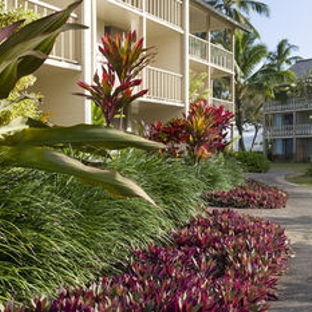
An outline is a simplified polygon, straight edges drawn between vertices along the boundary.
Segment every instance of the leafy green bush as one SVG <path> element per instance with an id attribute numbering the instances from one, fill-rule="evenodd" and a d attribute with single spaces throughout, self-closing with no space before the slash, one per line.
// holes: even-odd
<path id="1" fill-rule="evenodd" d="M 310 164 L 308 168 L 306 170 L 304 174 L 306 175 L 304 176 L 312 177 L 312 164 Z"/>
<path id="2" fill-rule="evenodd" d="M 242 183 L 243 183 L 244 179 L 243 170 L 234 157 L 221 153 L 214 156 L 209 159 L 204 159 L 198 167 L 198 171 L 199 177 L 205 184 L 205 190 L 210 191 L 218 189 L 221 190 L 229 190 Z"/>
<path id="3" fill-rule="evenodd" d="M 267 172 L 270 168 L 270 163 L 268 159 L 260 152 L 253 152 L 245 151 L 243 152 L 235 152 L 234 155 L 241 165 L 246 172 L 253 172 L 258 173 Z"/>
<path id="4" fill-rule="evenodd" d="M 110 196 L 99 187 L 88 186 L 71 177 L 24 169 L 0 169 L 0 222 L 1 226 L 0 237 L 0 300 L 29 300 L 35 295 L 51 295 L 62 285 L 85 285 L 93 281 L 102 274 L 108 275 L 123 270 L 124 264 L 134 248 L 145 248 L 150 243 L 169 239 L 165 234 L 168 229 L 181 225 L 199 212 L 199 196 L 205 185 L 197 178 L 193 167 L 184 165 L 177 160 L 165 160 L 161 155 L 149 154 L 135 150 L 128 150 L 121 153 L 104 166 L 119 169 L 130 176 L 137 182 L 141 183 L 160 205 L 159 210 L 148 202 L 139 198 L 121 199 Z"/>
<path id="5" fill-rule="evenodd" d="M 69 311 L 157 311 L 161 312 L 170 311 L 231 311 L 235 312 L 250 311 L 268 311 L 267 301 L 276 299 L 275 287 L 277 282 L 277 276 L 284 272 L 289 251 L 289 246 L 283 228 L 276 224 L 256 217 L 243 216 L 231 211 L 215 211 L 208 212 L 206 217 L 199 217 L 192 220 L 184 227 L 172 233 L 172 243 L 164 247 L 153 245 L 143 251 L 135 251 L 127 273 L 110 278 L 105 277 L 98 283 L 94 283 L 90 287 L 71 290 L 63 289 L 56 300 L 37 298 L 34 307 L 28 311 L 46 312 Z M 9 306 L 7 312 L 17 311 L 14 307 Z"/>

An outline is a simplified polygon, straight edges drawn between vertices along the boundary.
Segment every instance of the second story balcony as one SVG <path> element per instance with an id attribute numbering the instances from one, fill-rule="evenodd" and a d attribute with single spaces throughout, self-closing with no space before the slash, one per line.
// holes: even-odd
<path id="1" fill-rule="evenodd" d="M 73 68 L 79 68 L 79 64 L 81 63 L 81 57 L 78 51 L 82 50 L 78 48 L 80 41 L 81 32 L 77 31 L 71 30 L 62 33 L 59 35 L 55 43 L 52 51 L 48 59 L 57 61 L 62 62 L 64 66 L 70 66 Z M 53 13 L 61 10 L 61 8 L 55 6 L 42 1 L 36 0 L 4 0 L 4 10 L 9 10 L 19 8 L 23 8 L 27 10 L 31 10 L 40 17 L 43 17 Z M 79 19 L 77 14 L 72 14 L 67 22 L 72 23 L 79 23 Z"/>
<path id="2" fill-rule="evenodd" d="M 182 7 L 183 3 L 182 0 L 111 0 L 113 1 L 121 3 L 128 5 L 133 8 L 146 13 L 161 20 L 178 27 L 182 27 Z"/>
<path id="3" fill-rule="evenodd" d="M 281 101 L 273 101 L 265 103 L 263 107 L 265 113 L 278 112 L 284 112 L 288 111 L 290 112 L 294 111 L 311 110 L 312 108 L 312 98 L 290 98 L 284 103 L 279 102 Z"/>
<path id="4" fill-rule="evenodd" d="M 193 35 L 189 35 L 189 50 L 190 56 L 204 62 L 211 63 L 209 64 L 221 69 L 232 72 L 234 71 L 233 52 L 226 50 L 222 46 L 211 43 L 205 40 Z"/>
<path id="5" fill-rule="evenodd" d="M 266 138 L 284 138 L 297 136 L 300 137 L 312 136 L 312 123 L 300 123 L 295 126 L 293 125 L 289 125 L 275 126 L 269 127 L 264 130 Z"/>

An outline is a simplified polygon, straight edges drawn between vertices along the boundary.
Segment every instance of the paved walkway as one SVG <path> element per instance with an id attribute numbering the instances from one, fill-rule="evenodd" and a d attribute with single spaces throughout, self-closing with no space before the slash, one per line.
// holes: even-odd
<path id="1" fill-rule="evenodd" d="M 252 174 L 251 178 L 276 186 L 285 190 L 290 194 L 290 198 L 285 209 L 266 210 L 251 210 L 249 209 L 243 212 L 269 219 L 285 227 L 287 236 L 289 237 L 294 253 L 294 257 L 290 259 L 288 263 L 289 269 L 286 275 L 280 278 L 278 288 L 279 300 L 275 302 L 270 302 L 270 307 L 269 312 L 312 312 L 312 188 L 298 186 L 284 180 L 285 175 L 293 173 L 290 171 L 271 170 L 267 173 L 263 174 Z"/>

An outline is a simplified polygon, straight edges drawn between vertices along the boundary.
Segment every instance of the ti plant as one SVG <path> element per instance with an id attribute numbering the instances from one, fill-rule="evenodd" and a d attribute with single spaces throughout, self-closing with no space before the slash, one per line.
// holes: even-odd
<path id="1" fill-rule="evenodd" d="M 102 46 L 99 47 L 99 50 L 106 60 L 102 68 L 102 73 L 101 80 L 97 71 L 93 77 L 94 84 L 90 85 L 81 81 L 77 84 L 89 93 L 76 93 L 76 95 L 83 96 L 93 101 L 95 105 L 101 109 L 104 117 L 106 126 L 110 127 L 115 116 L 120 113 L 136 99 L 147 93 L 146 89 L 138 91 L 134 90 L 141 85 L 142 79 L 137 78 L 140 72 L 153 60 L 155 53 L 152 48 L 144 48 L 143 43 L 143 38 L 137 40 L 137 36 L 135 31 L 121 35 L 117 32 L 115 39 L 106 33 L 102 38 Z M 119 85 L 116 84 L 117 80 Z"/>
<path id="2" fill-rule="evenodd" d="M 155 123 L 150 126 L 148 130 L 148 138 L 166 144 L 166 148 L 164 151 L 175 157 L 182 157 L 186 152 L 193 159 L 194 163 L 199 163 L 202 158 L 206 158 L 217 152 L 222 152 L 228 144 L 226 140 L 227 132 L 230 126 L 230 122 L 233 117 L 232 113 L 228 111 L 224 111 L 223 106 L 218 107 L 210 106 L 206 100 L 199 99 L 197 102 L 190 104 L 190 109 L 187 115 L 182 113 L 183 117 L 175 118 L 171 120 L 164 125 L 160 122 Z"/>
<path id="3" fill-rule="evenodd" d="M 31 167 L 37 169 L 63 173 L 73 175 L 88 183 L 100 185 L 113 195 L 131 197 L 141 197 L 154 204 L 153 200 L 135 183 L 114 171 L 102 170 L 84 165 L 80 162 L 57 151 L 57 149 L 70 145 L 77 150 L 84 150 L 86 146 L 95 149 L 119 149 L 129 147 L 134 147 L 151 150 L 160 148 L 160 145 L 137 136 L 99 126 L 85 125 L 78 125 L 70 127 L 63 127 L 57 126 L 49 127 L 45 124 L 23 117 L 19 117 L 4 125 L 0 125 L 0 166 L 7 166 Z M 7 100 L 8 95 L 20 78 L 32 73 L 41 66 L 50 53 L 56 39 L 61 32 L 72 29 L 84 29 L 82 25 L 67 23 L 69 16 L 80 4 L 82 0 L 73 3 L 63 10 L 35 21 L 17 30 L 22 23 L 21 21 L 0 29 L 0 112 L 7 109 L 16 102 Z"/>

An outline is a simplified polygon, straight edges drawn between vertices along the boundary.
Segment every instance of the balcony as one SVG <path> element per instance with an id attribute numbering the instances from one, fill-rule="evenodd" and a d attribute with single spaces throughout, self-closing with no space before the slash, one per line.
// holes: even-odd
<path id="1" fill-rule="evenodd" d="M 273 138 L 288 137 L 292 137 L 294 134 L 294 129 L 293 125 L 283 125 L 285 126 L 273 127 L 268 127 L 265 131 L 266 138 Z"/>
<path id="2" fill-rule="evenodd" d="M 58 36 L 53 49 L 48 58 L 66 63 L 70 65 L 76 65 L 80 64 L 80 56 L 77 52 L 81 49 L 76 48 L 80 40 L 80 32 L 71 30 L 62 33 Z M 46 16 L 55 12 L 60 11 L 60 8 L 57 7 L 38 0 L 6 0 L 4 3 L 4 9 L 7 10 L 18 8 L 23 8 L 34 11 L 37 14 L 42 17 Z M 78 23 L 78 17 L 76 14 L 72 14 L 68 21 L 70 23 Z"/>
<path id="3" fill-rule="evenodd" d="M 130 6 L 133 8 L 146 13 L 161 20 L 165 21 L 175 26 L 182 27 L 182 7 L 183 3 L 182 0 L 114 0 L 116 1 Z"/>
<path id="4" fill-rule="evenodd" d="M 312 136 L 312 124 L 310 123 L 300 123 L 302 124 L 297 124 L 295 128 L 293 125 L 287 125 L 276 127 L 270 127 L 265 130 L 266 132 L 266 137 L 269 138 L 280 138 L 284 137 L 303 136 Z"/>
<path id="5" fill-rule="evenodd" d="M 302 124 L 297 124 L 296 129 L 296 135 L 303 136 L 312 136 L 312 124 L 310 123 L 306 123 Z"/>
<path id="6" fill-rule="evenodd" d="M 191 56 L 205 62 L 207 62 L 215 66 L 232 72 L 234 70 L 233 57 L 233 53 L 225 49 L 221 46 L 210 43 L 206 40 L 205 40 L 193 35 L 189 35 L 189 52 Z"/>
<path id="7" fill-rule="evenodd" d="M 282 103 L 279 101 L 274 101 L 268 102 L 264 104 L 264 112 L 267 113 L 275 112 L 296 111 L 311 110 L 312 108 L 312 99 L 304 98 L 290 98 L 286 103 Z"/>
<path id="8" fill-rule="evenodd" d="M 148 66 L 146 69 L 146 87 L 148 91 L 146 98 L 153 100 L 161 101 L 178 104 L 183 104 L 182 81 L 182 75 L 161 69 Z"/>

